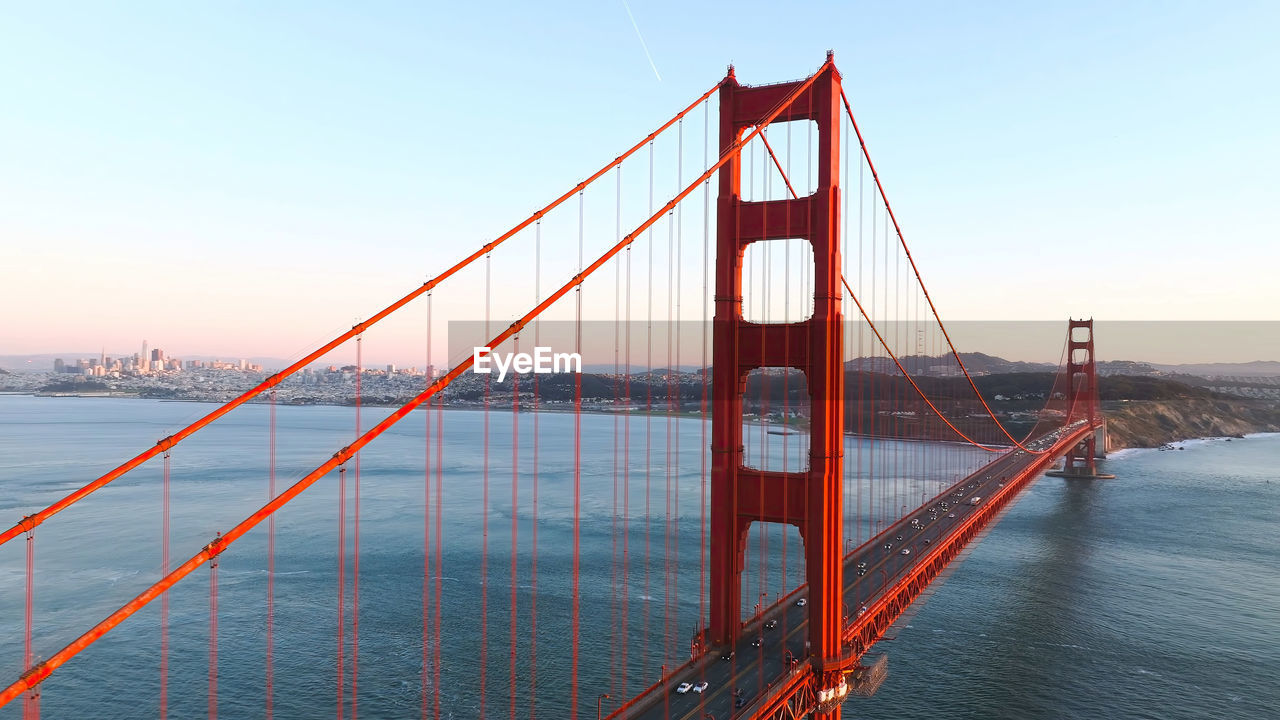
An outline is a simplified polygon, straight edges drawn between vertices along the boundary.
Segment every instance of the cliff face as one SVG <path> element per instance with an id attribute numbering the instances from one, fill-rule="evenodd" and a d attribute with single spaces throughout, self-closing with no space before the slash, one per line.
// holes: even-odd
<path id="1" fill-rule="evenodd" d="M 1149 448 L 1193 437 L 1236 436 L 1254 432 L 1280 432 L 1280 409 L 1268 404 L 1217 398 L 1190 397 L 1149 401 L 1105 402 L 1104 406 L 1112 450 L 1130 447 Z"/>

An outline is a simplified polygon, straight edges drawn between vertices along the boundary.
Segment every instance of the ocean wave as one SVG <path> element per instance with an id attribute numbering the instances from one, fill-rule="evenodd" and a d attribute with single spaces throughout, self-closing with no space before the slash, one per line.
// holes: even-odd
<path id="1" fill-rule="evenodd" d="M 1146 453 L 1155 452 L 1155 448 L 1125 448 L 1117 451 L 1108 452 L 1106 456 L 1106 461 L 1114 461 L 1126 459 L 1136 456 L 1139 456 Z"/>

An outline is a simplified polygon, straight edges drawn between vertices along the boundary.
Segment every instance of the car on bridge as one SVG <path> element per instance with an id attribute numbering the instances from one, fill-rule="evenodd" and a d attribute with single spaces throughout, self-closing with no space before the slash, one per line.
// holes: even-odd
<path id="1" fill-rule="evenodd" d="M 764 628 L 768 629 L 772 629 L 776 627 L 778 623 L 777 619 L 772 619 L 764 623 Z"/>
<path id="2" fill-rule="evenodd" d="M 807 605 L 807 598 L 802 597 L 796 600 L 795 605 L 802 607 Z"/>
<path id="3" fill-rule="evenodd" d="M 687 682 L 683 682 L 676 688 L 675 692 L 678 694 L 685 694 L 689 692 L 693 687 L 692 683 Z"/>
<path id="4" fill-rule="evenodd" d="M 691 687 L 693 691 L 700 694 L 707 690 L 710 684 L 706 681 L 703 681 Z"/>

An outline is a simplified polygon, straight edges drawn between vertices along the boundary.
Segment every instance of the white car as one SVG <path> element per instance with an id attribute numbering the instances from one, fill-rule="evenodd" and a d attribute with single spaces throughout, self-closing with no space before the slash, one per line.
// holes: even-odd
<path id="1" fill-rule="evenodd" d="M 682 682 L 676 689 L 676 694 L 686 694 L 692 689 L 693 685 L 688 682 Z"/>
<path id="2" fill-rule="evenodd" d="M 706 680 L 693 686 L 692 689 L 695 692 L 700 694 L 709 688 L 709 684 Z"/>
<path id="3" fill-rule="evenodd" d="M 802 607 L 807 605 L 807 599 L 802 597 L 798 599 L 795 603 L 796 606 Z"/>
<path id="4" fill-rule="evenodd" d="M 905 548 L 901 550 L 901 554 L 905 556 L 910 555 L 910 551 L 911 552 L 909 548 Z"/>

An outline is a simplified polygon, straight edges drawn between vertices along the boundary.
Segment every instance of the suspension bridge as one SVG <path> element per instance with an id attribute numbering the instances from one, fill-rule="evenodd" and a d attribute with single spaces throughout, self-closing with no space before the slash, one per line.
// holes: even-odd
<path id="1" fill-rule="evenodd" d="M 33 719 L 58 700 L 60 678 L 80 667 L 100 695 L 128 692 L 136 716 L 187 716 L 197 699 L 212 719 L 235 698 L 234 717 L 299 716 L 290 698 L 299 693 L 338 718 L 383 717 L 832 718 L 885 681 L 888 657 L 875 651 L 1033 480 L 1061 461 L 1065 477 L 1094 477 L 1107 443 L 1096 383 L 1092 320 L 1070 320 L 1056 377 L 1012 406 L 993 401 L 954 345 L 892 208 L 830 54 L 814 75 L 792 82 L 750 86 L 729 74 L 647 136 L 534 213 L 383 309 L 113 468 L 82 468 L 74 491 L 17 519 L 0 537 L 0 563 L 25 579 L 20 605 L 21 653 L 7 658 L 0 710 Z M 49 533 L 79 531 L 77 511 L 130 480 L 154 489 L 154 517 L 134 517 L 155 539 L 135 551 L 146 568 L 128 599 L 84 627 L 46 626 L 36 549 Z M 231 520 L 189 547 L 175 537 L 171 493 L 183 483 L 183 450 L 246 412 L 262 420 L 260 443 L 220 449 L 253 462 L 235 473 L 260 485 L 261 497 L 241 507 L 196 509 Z M 348 365 L 351 395 L 345 439 L 305 460 L 282 444 L 285 402 L 308 384 L 309 367 L 328 361 Z M 332 510 L 331 605 L 280 585 L 278 563 L 290 562 L 277 516 L 320 495 Z M 412 570 L 395 569 L 396 593 L 369 593 L 372 571 L 370 504 L 408 475 L 417 490 L 392 502 L 413 522 Z M 402 402 L 371 401 L 363 389 L 375 372 L 363 358 L 407 334 L 417 337 L 428 372 Z M 586 372 L 477 374 L 475 347 L 514 352 L 550 345 L 586 359 Z M 126 650 L 155 664 L 121 688 L 87 650 L 146 621 Z M 306 645 L 325 644 L 324 662 L 282 668 L 280 616 L 303 604 Z M 193 585 L 207 589 L 207 650 L 173 641 L 172 612 L 191 622 Z M 169 664 L 207 658 L 207 682 L 172 684 Z M 219 567 L 255 567 L 264 579 L 219 588 Z M 371 620 L 384 607 L 415 607 L 410 630 Z M 386 649 L 412 656 L 413 677 L 397 676 Z M 395 468 L 376 453 L 379 438 L 396 443 Z M 225 624 L 231 607 L 254 624 L 238 633 Z"/>

